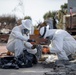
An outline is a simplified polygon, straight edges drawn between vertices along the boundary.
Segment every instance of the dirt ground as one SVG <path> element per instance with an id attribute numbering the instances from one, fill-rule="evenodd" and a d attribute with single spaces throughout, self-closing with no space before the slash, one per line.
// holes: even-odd
<path id="1" fill-rule="evenodd" d="M 0 53 L 7 52 L 6 45 L 6 43 L 0 43 Z"/>

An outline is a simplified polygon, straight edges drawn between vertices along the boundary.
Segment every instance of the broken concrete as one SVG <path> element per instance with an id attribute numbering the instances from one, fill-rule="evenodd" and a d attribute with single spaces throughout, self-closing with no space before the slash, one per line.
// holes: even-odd
<path id="1" fill-rule="evenodd" d="M 76 75 L 76 66 L 75 62 L 76 64 L 75 59 L 74 61 L 70 61 L 70 64 L 66 65 L 60 63 L 60 65 L 58 65 L 52 64 L 55 65 L 55 66 L 50 67 L 50 66 L 47 68 L 54 68 L 48 72 L 45 72 L 44 75 Z M 56 64 L 57 64 L 57 63 L 56 62 Z M 46 67 L 45 66 L 45 68 L 46 68 Z"/>

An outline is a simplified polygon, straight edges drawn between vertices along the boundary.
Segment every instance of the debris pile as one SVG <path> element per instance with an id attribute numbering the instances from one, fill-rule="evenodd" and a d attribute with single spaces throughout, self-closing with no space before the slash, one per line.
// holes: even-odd
<path id="1" fill-rule="evenodd" d="M 43 75 L 76 75 L 76 60 L 72 61 L 71 60 L 68 64 L 64 64 L 59 61 L 60 62 L 57 61 L 56 63 L 54 62 L 47 64 L 45 64 L 44 68 L 49 68 L 52 70 L 48 72 L 43 73 L 45 74 Z M 67 63 L 67 62 L 66 61 L 66 63 Z M 48 67 L 46 67 L 46 66 L 47 66 Z"/>

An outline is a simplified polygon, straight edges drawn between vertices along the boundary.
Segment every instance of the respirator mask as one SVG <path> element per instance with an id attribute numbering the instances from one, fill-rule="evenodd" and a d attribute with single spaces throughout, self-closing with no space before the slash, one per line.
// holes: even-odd
<path id="1" fill-rule="evenodd" d="M 27 29 L 22 30 L 24 31 L 24 34 L 28 35 L 30 31 Z"/>

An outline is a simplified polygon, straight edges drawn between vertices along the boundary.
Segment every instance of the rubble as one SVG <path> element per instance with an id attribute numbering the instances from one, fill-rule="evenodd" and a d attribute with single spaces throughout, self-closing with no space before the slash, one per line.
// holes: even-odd
<path id="1" fill-rule="evenodd" d="M 70 64 L 67 65 L 65 65 L 60 62 L 58 62 L 59 64 L 58 64 L 56 66 L 55 61 L 52 61 L 50 63 L 45 63 L 45 62 L 43 62 L 48 57 L 48 55 L 44 55 L 41 57 L 46 58 L 39 61 L 39 63 L 31 68 L 29 68 L 30 70 L 32 69 L 33 70 L 35 69 L 35 70 L 38 69 L 39 74 L 41 72 L 41 75 L 76 75 L 76 59 L 72 61 L 70 61 Z M 6 48 L 5 48 L 5 44 L 4 45 L 1 44 L 0 46 L 0 48 L 3 51 L 3 49 L 5 50 Z M 56 60 L 57 59 L 56 55 L 54 55 Z M 74 55 L 74 58 L 76 58 L 76 55 Z M 24 71 L 25 71 L 25 69 L 27 70 L 28 68 L 27 69 L 26 68 L 24 68 Z M 21 70 L 21 73 L 23 69 L 21 69 L 19 71 Z M 3 49 L 2 49 L 2 46 L 3 46 Z M 7 52 L 7 50 L 5 52 Z M 43 61 L 42 61 L 43 60 Z M 39 69 L 38 69 L 39 68 Z M 1 70 L 1 69 L 0 69 Z M 46 70 L 46 71 L 45 70 Z M 42 72 L 41 71 L 42 71 Z M 43 73 L 43 74 L 42 74 Z"/>
<path id="2" fill-rule="evenodd" d="M 48 65 L 49 66 L 44 68 L 51 68 L 53 69 L 49 71 L 44 73 L 44 75 L 76 75 L 76 63 L 75 65 L 76 61 L 75 63 L 76 60 L 72 61 L 69 62 L 71 63 L 66 65 L 59 62 L 57 62 L 60 64 L 56 65 L 58 63 L 53 63 L 52 65 L 54 65 L 50 67 L 49 63 Z M 50 62 L 50 64 L 51 64 L 51 63 Z"/>

